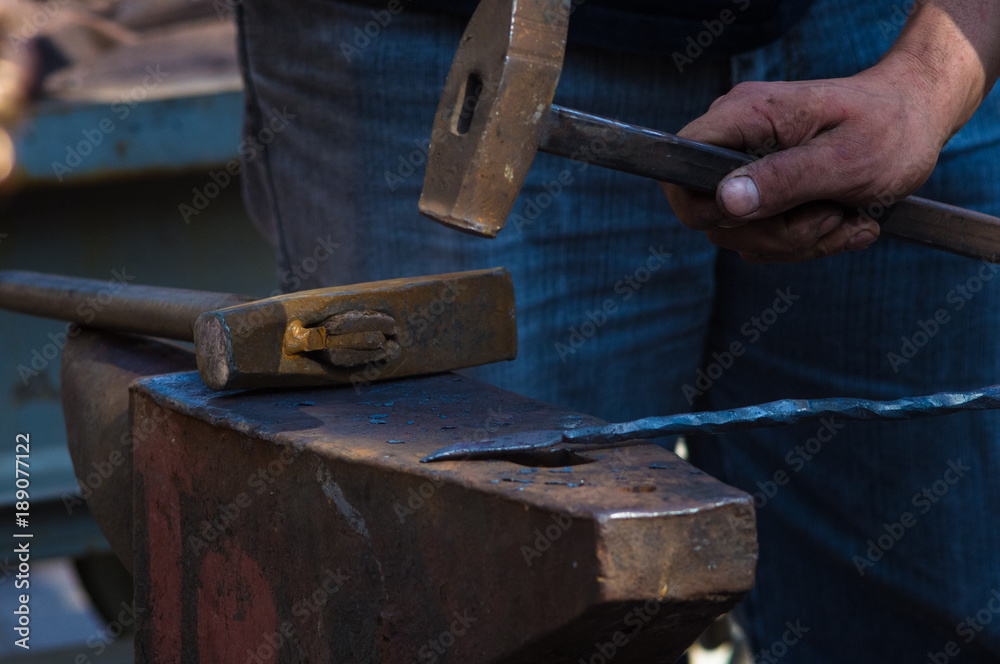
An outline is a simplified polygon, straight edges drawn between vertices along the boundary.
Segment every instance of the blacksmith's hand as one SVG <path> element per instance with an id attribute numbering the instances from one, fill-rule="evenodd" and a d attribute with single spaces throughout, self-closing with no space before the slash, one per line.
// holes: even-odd
<path id="1" fill-rule="evenodd" d="M 764 156 L 757 161 L 732 172 L 721 182 L 714 197 L 664 184 L 664 190 L 676 214 L 688 227 L 704 231 L 715 245 L 736 251 L 751 262 L 795 262 L 866 248 L 879 237 L 879 225 L 867 211 L 900 200 L 915 191 L 929 176 L 945 143 L 968 121 L 1000 74 L 1000 13 L 992 0 L 928 0 L 916 4 L 902 33 L 883 60 L 871 68 L 848 78 L 796 82 L 742 83 L 713 103 L 707 113 L 678 132 L 681 137 Z"/>

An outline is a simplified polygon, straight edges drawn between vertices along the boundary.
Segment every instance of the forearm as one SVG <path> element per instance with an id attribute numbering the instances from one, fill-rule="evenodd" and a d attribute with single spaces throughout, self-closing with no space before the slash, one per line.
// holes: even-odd
<path id="1" fill-rule="evenodd" d="M 942 145 L 968 121 L 1000 76 L 1000 8 L 995 0 L 918 0 L 896 42 L 880 63 L 874 69 L 895 71 L 901 81 L 917 87 L 927 101 L 927 108 L 941 132 L 940 141 Z"/>

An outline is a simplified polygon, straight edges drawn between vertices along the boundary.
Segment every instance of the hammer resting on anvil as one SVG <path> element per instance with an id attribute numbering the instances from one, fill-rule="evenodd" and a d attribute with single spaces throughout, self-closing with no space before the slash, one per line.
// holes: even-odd
<path id="1" fill-rule="evenodd" d="M 257 300 L 249 296 L 117 283 L 21 271 L 0 271 L 0 308 L 78 323 L 89 327 L 195 342 L 199 372 L 206 385 L 214 390 L 274 387 L 302 387 L 327 384 L 367 384 L 374 381 L 445 371 L 515 358 L 516 352 L 516 322 L 512 284 L 506 269 L 487 270 L 390 280 L 293 293 Z"/>
<path id="2" fill-rule="evenodd" d="M 537 150 L 651 178 L 712 195 L 728 173 L 755 160 L 750 154 L 690 141 L 667 133 L 621 123 L 551 104 L 563 65 L 571 0 L 483 0 L 468 24 L 455 57 L 436 113 L 419 211 L 438 222 L 475 235 L 494 237 L 505 225 Z M 881 233 L 989 262 L 1000 262 L 1000 218 L 912 196 L 873 211 L 870 216 L 881 225 Z"/>

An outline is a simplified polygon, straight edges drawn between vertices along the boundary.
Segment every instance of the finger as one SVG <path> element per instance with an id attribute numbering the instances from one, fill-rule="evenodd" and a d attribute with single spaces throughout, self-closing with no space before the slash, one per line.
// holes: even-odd
<path id="1" fill-rule="evenodd" d="M 722 211 L 734 218 L 751 220 L 771 217 L 809 201 L 822 200 L 851 200 L 859 193 L 852 189 L 851 183 L 866 179 L 849 166 L 850 157 L 845 154 L 844 146 L 836 146 L 828 133 L 807 144 L 768 155 L 753 163 L 735 170 L 723 179 L 717 191 L 717 200 Z"/>
<path id="2" fill-rule="evenodd" d="M 719 228 L 708 231 L 707 235 L 712 242 L 722 247 L 735 250 L 745 254 L 769 258 L 803 251 L 814 245 L 820 238 L 832 231 L 844 222 L 844 211 L 842 207 L 829 201 L 820 201 L 807 204 L 773 217 L 753 221 L 741 227 L 724 229 Z"/>
<path id="3" fill-rule="evenodd" d="M 843 113 L 830 104 L 825 93 L 828 87 L 817 82 L 807 87 L 794 83 L 764 83 L 742 84 L 715 102 L 706 114 L 688 124 L 678 135 L 694 140 L 739 150 L 748 150 L 760 159 L 727 175 L 717 190 L 717 201 L 721 210 L 733 220 L 752 220 L 772 217 L 809 201 L 851 199 L 861 193 L 850 188 L 864 178 L 857 171 L 856 164 L 870 162 L 870 158 L 857 159 L 867 147 L 850 141 L 834 128 L 843 118 Z"/>
<path id="4" fill-rule="evenodd" d="M 878 224 L 862 218 L 856 214 L 848 215 L 847 219 L 833 230 L 817 240 L 813 245 L 804 250 L 778 255 L 766 255 L 740 252 L 744 260 L 753 263 L 775 262 L 794 263 L 831 256 L 847 251 L 859 251 L 865 249 L 878 239 L 880 229 Z"/>
<path id="5" fill-rule="evenodd" d="M 860 251 L 866 249 L 880 237 L 880 227 L 878 223 L 855 212 L 847 217 L 844 223 L 833 231 L 821 238 L 811 250 L 809 254 L 800 260 L 807 260 L 832 255 L 846 251 Z"/>
<path id="6" fill-rule="evenodd" d="M 714 195 L 703 194 L 664 183 L 660 183 L 674 212 L 681 221 L 690 228 L 697 230 L 709 230 L 720 226 L 731 227 L 743 225 L 748 222 L 741 220 L 733 220 L 722 212 L 719 208 Z"/>
<path id="7" fill-rule="evenodd" d="M 812 137 L 830 120 L 831 106 L 827 101 L 825 91 L 833 87 L 828 81 L 812 81 L 807 84 L 800 82 L 744 82 L 734 87 L 730 92 L 714 101 L 707 112 L 684 127 L 677 135 L 684 138 L 738 150 L 750 150 L 752 154 L 761 155 L 803 143 Z"/>

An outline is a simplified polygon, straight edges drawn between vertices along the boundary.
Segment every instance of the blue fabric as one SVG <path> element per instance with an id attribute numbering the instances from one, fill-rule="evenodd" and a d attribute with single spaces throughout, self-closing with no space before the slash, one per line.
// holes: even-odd
<path id="1" fill-rule="evenodd" d="M 625 52 L 673 57 L 676 52 L 680 61 L 694 53 L 707 60 L 723 58 L 768 43 L 787 31 L 807 10 L 814 0 L 700 0 L 696 2 L 666 2 L 662 0 L 572 0 L 573 16 L 569 28 L 570 43 Z M 478 0 L 409 0 L 417 7 L 470 16 L 478 4 Z M 373 4 L 373 0 L 359 0 Z"/>
<path id="2" fill-rule="evenodd" d="M 406 10 L 354 51 L 343 49 L 371 19 L 370 8 L 327 0 L 245 0 L 240 9 L 242 55 L 247 76 L 247 135 L 258 136 L 278 110 L 291 118 L 245 166 L 245 196 L 256 223 L 277 248 L 282 282 L 290 289 L 505 265 L 513 275 L 518 302 L 519 356 L 516 361 L 469 372 L 502 387 L 614 420 L 700 408 L 724 408 L 789 397 L 855 396 L 888 398 L 995 383 L 1000 375 L 1000 282 L 995 271 L 977 262 L 884 238 L 864 252 L 793 266 L 747 265 L 676 221 L 656 183 L 539 154 L 514 211 L 524 221 L 491 241 L 466 236 L 431 223 L 416 212 L 427 142 L 440 91 L 464 25 L 462 19 Z M 761 554 L 756 587 L 739 611 L 760 662 L 781 652 L 786 662 L 1000 662 L 1000 619 L 992 593 L 1000 591 L 1000 448 L 997 413 L 971 413 L 914 422 L 793 427 L 690 441 L 695 460 L 713 474 L 758 495 Z M 889 1 L 819 0 L 800 23 L 777 42 L 724 63 L 700 60 L 682 74 L 670 57 L 654 58 L 571 46 L 556 98 L 557 103 L 671 132 L 705 111 L 712 100 L 741 80 L 845 76 L 870 65 L 887 49 L 899 28 L 899 6 Z M 1000 215 L 1000 98 L 995 93 L 947 149 L 921 196 Z M 787 646 L 788 623 L 809 629 Z M 330 243 L 340 244 L 328 261 L 316 259 Z M 746 350 L 736 358 L 724 356 L 735 341 Z M 941 660 L 950 640 L 961 654 Z"/>

